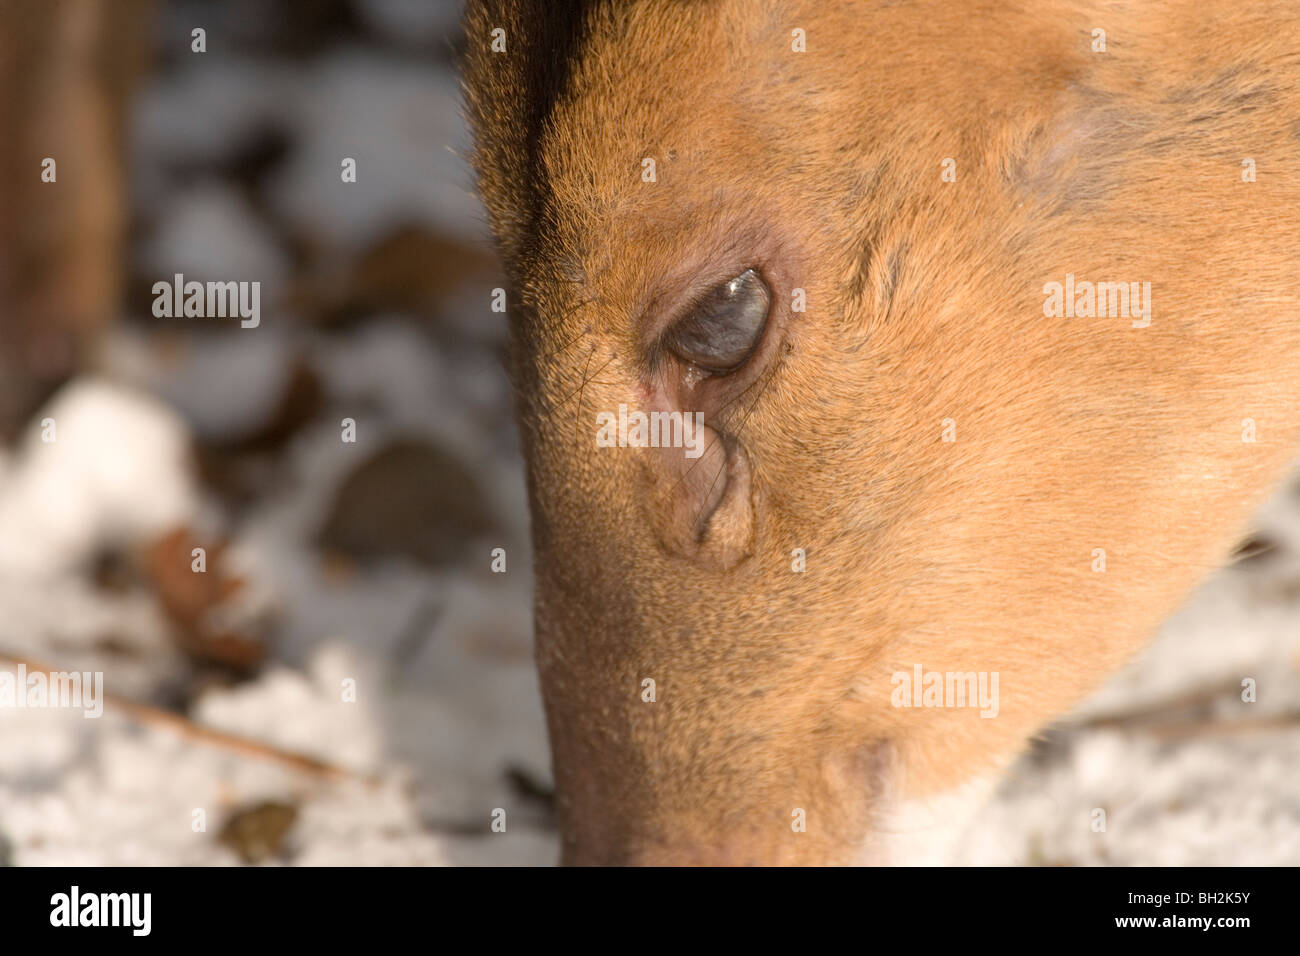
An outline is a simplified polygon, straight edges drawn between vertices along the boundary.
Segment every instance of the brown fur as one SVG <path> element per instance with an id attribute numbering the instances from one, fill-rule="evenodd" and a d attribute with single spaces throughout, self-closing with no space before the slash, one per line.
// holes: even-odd
<path id="1" fill-rule="evenodd" d="M 40 404 L 92 354 L 97 336 L 118 308 L 125 213 L 123 160 L 127 92 L 144 59 L 143 41 L 151 0 L 121 0 L 110 5 L 96 0 L 7 0 L 0 9 L 0 128 L 6 136 L 0 159 L 0 360 L 0 442 L 11 438 Z M 42 160 L 47 157 L 57 160 L 57 182 L 42 182 Z"/>
<path id="2" fill-rule="evenodd" d="M 467 96 L 482 192 L 517 292 L 511 307 L 520 421 L 529 463 L 537 573 L 537 651 L 553 746 L 565 859 L 572 862 L 845 862 L 875 843 L 891 799 L 928 796 L 1009 762 L 1042 724 L 1077 702 L 1134 652 L 1228 549 L 1296 451 L 1300 418 L 1300 9 L 1288 0 L 1155 2 L 672 2 L 552 4 L 536 0 L 473 0 L 468 11 Z M 780 331 L 757 376 L 699 394 L 648 372 L 647 337 L 695 289 L 757 264 L 771 277 Z M 655 403 L 698 408 L 749 474 L 703 532 L 681 514 L 704 500 L 670 455 L 595 447 L 594 411 Z M 917 663 L 929 670 L 1000 672 L 1001 715 L 984 721 L 973 710 L 892 708 L 889 674 Z M 1097 281 L 1151 281 L 1152 325 L 1135 330 L 1126 318 L 1044 318 L 1042 286 L 1069 273 Z M 807 313 L 788 312 L 794 286 L 807 289 Z M 492 28 L 506 29 L 507 53 L 489 52 Z M 807 573 L 791 573 L 791 549 L 807 549 Z M 645 156 L 657 158 L 658 183 L 640 181 Z M 1091 52 L 1092 28 L 1107 30 L 1108 52 Z M 1257 160 L 1258 182 L 1241 182 L 1242 158 Z M 807 53 L 791 52 L 792 28 L 807 30 Z M 807 833 L 791 832 L 792 809 L 806 809 Z M 940 181 L 943 158 L 957 160 L 957 182 Z M 1107 572 L 1091 571 L 1092 549 L 1107 550 Z M 641 701 L 642 679 L 657 680 L 657 702 Z M 1258 423 L 1258 442 L 1242 442 L 1242 419 Z M 957 442 L 941 442 L 942 420 L 955 420 Z"/>

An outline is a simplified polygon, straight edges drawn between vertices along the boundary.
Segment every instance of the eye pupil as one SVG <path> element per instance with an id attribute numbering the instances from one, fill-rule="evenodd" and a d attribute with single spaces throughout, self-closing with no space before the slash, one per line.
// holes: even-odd
<path id="1" fill-rule="evenodd" d="M 751 268 L 718 286 L 699 300 L 685 317 L 665 336 L 665 344 L 680 357 L 708 371 L 723 372 L 732 370 L 742 364 L 756 346 L 765 327 L 771 300 L 770 290 L 758 272 Z"/>

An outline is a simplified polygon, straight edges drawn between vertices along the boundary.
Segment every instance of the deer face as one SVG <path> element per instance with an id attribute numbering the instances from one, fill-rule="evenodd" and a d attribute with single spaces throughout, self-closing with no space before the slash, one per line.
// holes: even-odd
<path id="1" fill-rule="evenodd" d="M 571 862 L 838 862 L 900 859 L 914 809 L 1003 766 L 1036 728 L 1079 698 L 1128 655 L 1223 551 L 1289 451 L 1241 456 L 1229 414 L 1204 390 L 1238 395 L 1265 361 L 1217 325 L 1194 345 L 1184 331 L 1215 304 L 1195 300 L 1179 242 L 1140 242 L 1154 230 L 1177 233 L 1187 208 L 1116 171 L 1116 155 L 1141 156 L 1141 146 L 1105 120 L 1142 105 L 1123 89 L 1084 89 L 1090 50 L 1072 34 L 1001 13 L 996 49 L 972 42 L 968 22 L 944 4 L 585 3 L 484 2 L 469 4 L 467 88 L 481 186 L 511 279 L 512 360 L 535 525 L 537 655 L 550 730 L 565 859 Z M 1154 282 L 1155 321 L 1140 329 L 1124 317 L 1049 317 L 1043 288 L 1067 275 Z M 1209 343 L 1238 361 L 1226 374 L 1185 359 Z M 1238 232 L 1238 256 L 1262 262 L 1269 246 Z M 1179 189 L 1212 202 L 1215 186 L 1184 180 Z M 1164 115 L 1140 112 L 1155 137 Z M 1125 216 L 1143 207 L 1141 233 Z M 1239 224 L 1263 214 L 1242 205 Z"/>

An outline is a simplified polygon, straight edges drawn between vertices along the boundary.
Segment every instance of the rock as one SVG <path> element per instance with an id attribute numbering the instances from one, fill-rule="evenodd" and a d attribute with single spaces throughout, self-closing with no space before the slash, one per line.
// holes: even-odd
<path id="1" fill-rule="evenodd" d="M 473 539 L 496 530 L 476 478 L 456 457 L 422 439 L 397 439 L 357 468 L 339 487 L 318 541 L 323 548 L 340 551 L 360 561 L 385 557 L 405 557 L 425 564 L 442 565 L 466 554 Z"/>

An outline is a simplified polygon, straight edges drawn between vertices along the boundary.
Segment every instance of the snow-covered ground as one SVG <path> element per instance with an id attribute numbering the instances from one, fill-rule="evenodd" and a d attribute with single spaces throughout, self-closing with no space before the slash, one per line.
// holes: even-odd
<path id="1" fill-rule="evenodd" d="M 99 720 L 76 711 L 0 709 L 0 864 L 546 864 L 556 859 L 544 722 L 531 659 L 529 558 L 523 476 L 500 359 L 504 330 L 482 293 L 495 274 L 462 158 L 466 141 L 445 37 L 454 31 L 454 4 L 357 0 L 346 24 L 317 23 L 283 56 L 265 17 L 226 3 L 224 22 L 195 1 L 167 4 L 159 24 L 160 67 L 136 103 L 134 118 L 132 288 L 181 272 L 192 278 L 261 280 L 263 320 L 256 330 L 217 320 L 150 320 L 148 295 L 134 293 L 99 365 L 37 417 L 22 447 L 0 458 L 0 653 L 68 670 L 103 671 L 111 698 Z M 1300 490 L 1281 489 L 1258 523 L 1276 550 L 1213 575 L 1141 658 L 1020 761 L 965 838 L 963 860 L 1060 864 L 1300 864 Z M 201 663 L 184 642 L 140 551 L 174 525 L 231 546 L 208 571 L 242 578 L 244 589 L 203 609 L 266 650 L 266 663 L 250 672 Z M 188 54 L 189 27 L 206 22 L 210 53 Z M 1260 699 L 1242 712 L 1241 676 L 1256 677 Z M 358 183 L 340 183 L 341 158 L 358 159 Z M 507 552 L 506 573 L 488 569 L 495 547 Z M 56 420 L 57 442 L 42 441 L 40 419 Z M 356 442 L 341 441 L 345 418 L 356 422 Z M 497 808 L 506 810 L 505 832 L 491 830 Z M 1106 810 L 1106 832 L 1093 831 L 1096 809 Z"/>

